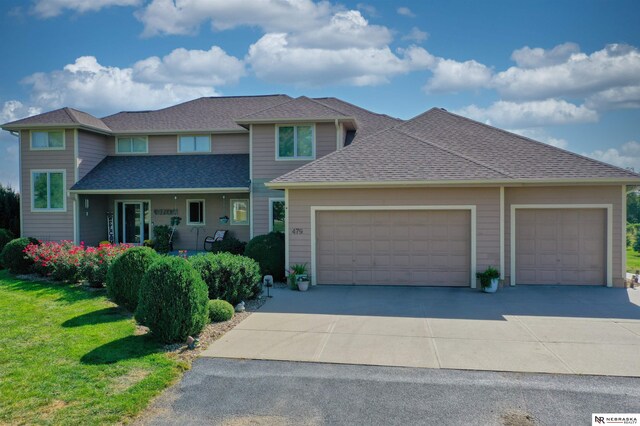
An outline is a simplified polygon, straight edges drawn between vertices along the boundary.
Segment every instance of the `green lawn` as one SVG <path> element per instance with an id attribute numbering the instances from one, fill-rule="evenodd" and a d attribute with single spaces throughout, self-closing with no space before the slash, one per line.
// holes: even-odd
<path id="1" fill-rule="evenodd" d="M 635 273 L 636 270 L 640 270 L 640 253 L 636 252 L 631 248 L 627 248 L 627 272 Z"/>
<path id="2" fill-rule="evenodd" d="M 65 285 L 38 283 L 13 279 L 6 271 L 0 271 L 0 424 L 104 424 L 126 422 L 142 410 L 150 400 L 178 378 L 185 365 L 162 351 L 160 346 L 145 336 L 134 335 L 135 324 L 130 315 L 107 300 L 103 291 L 91 292 L 81 288 Z"/>

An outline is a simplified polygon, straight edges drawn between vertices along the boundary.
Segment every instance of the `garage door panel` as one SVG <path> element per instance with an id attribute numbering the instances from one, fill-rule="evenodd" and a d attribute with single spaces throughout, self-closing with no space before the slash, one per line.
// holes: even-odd
<path id="1" fill-rule="evenodd" d="M 316 220 L 317 276 L 319 284 L 366 284 L 443 285 L 468 286 L 470 275 L 470 211 L 404 211 L 352 211 L 344 212 L 322 211 L 317 213 Z M 353 232 L 341 232 L 348 227 Z M 333 242 L 322 241 L 329 237 Z M 324 228 L 333 228 L 330 233 Z M 333 256 L 329 255 L 333 248 Z"/>
<path id="2" fill-rule="evenodd" d="M 522 284 L 586 284 L 601 285 L 605 284 L 606 266 L 606 209 L 581 209 L 521 209 L 516 211 L 516 282 Z"/>

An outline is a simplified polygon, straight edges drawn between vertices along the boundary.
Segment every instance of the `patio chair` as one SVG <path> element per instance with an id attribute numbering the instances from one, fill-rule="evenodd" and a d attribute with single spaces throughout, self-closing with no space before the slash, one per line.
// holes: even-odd
<path id="1" fill-rule="evenodd" d="M 213 249 L 213 243 L 224 240 L 225 237 L 228 231 L 226 230 L 217 230 L 214 235 L 215 236 L 209 236 L 205 237 L 203 247 L 205 251 L 212 251 Z"/>

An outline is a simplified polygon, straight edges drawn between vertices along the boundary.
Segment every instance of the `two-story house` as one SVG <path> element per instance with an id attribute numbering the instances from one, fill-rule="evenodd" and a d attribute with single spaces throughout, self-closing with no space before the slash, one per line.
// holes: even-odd
<path id="1" fill-rule="evenodd" d="M 92 245 L 109 238 L 107 223 L 111 221 L 114 241 L 139 244 L 153 236 L 153 226 L 169 224 L 172 216 L 182 217 L 174 242 L 177 248 L 201 249 L 203 238 L 219 229 L 229 230 L 242 241 L 272 231 L 285 232 L 287 263 L 309 263 L 314 284 L 386 284 L 475 286 L 475 272 L 491 265 L 498 267 L 506 283 L 623 285 L 625 270 L 626 186 L 640 184 L 639 175 L 434 108 L 408 121 L 371 112 L 335 98 L 294 98 L 284 95 L 259 96 L 202 98 L 159 110 L 119 113 L 99 119 L 81 111 L 64 108 L 2 125 L 20 138 L 21 234 L 45 240 L 68 239 Z"/>

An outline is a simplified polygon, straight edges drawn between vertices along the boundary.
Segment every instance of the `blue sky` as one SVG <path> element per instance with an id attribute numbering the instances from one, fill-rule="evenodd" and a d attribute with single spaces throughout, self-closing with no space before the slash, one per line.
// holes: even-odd
<path id="1" fill-rule="evenodd" d="M 122 110 L 155 109 L 202 96 L 284 93 L 294 96 L 335 96 L 379 112 L 407 119 L 435 106 L 623 167 L 640 167 L 640 1 L 497 1 L 381 1 L 241 0 L 40 0 L 22 1 L 4 0 L 0 10 L 1 46 L 3 54 L 0 83 L 0 122 L 5 122 L 68 105 L 101 117 Z M 0 137 L 0 183 L 17 187 L 17 139 L 3 131 Z"/>

